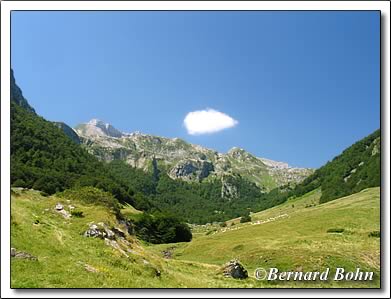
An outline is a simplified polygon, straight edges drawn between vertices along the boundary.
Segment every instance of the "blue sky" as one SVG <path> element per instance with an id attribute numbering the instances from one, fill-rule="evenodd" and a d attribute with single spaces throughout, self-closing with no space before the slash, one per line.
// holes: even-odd
<path id="1" fill-rule="evenodd" d="M 126 132 L 138 131 L 161 136 L 182 138 L 189 142 L 198 144 L 224 152 L 235 146 L 241 147 L 258 156 L 286 162 L 294 166 L 319 167 L 353 143 L 380 127 L 379 16 L 378 12 L 12 12 L 12 64 L 17 82 L 27 99 L 40 115 L 49 120 L 63 121 L 72 126 L 97 117 Z M 184 124 L 187 113 L 208 109 L 214 109 L 235 121 L 230 128 L 209 134 L 189 134 Z"/>

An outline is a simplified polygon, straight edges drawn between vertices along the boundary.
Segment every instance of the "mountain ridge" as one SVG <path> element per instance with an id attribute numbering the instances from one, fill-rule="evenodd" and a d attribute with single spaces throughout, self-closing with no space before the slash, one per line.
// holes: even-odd
<path id="1" fill-rule="evenodd" d="M 260 187 L 263 192 L 267 192 L 277 187 L 288 184 L 297 184 L 313 173 L 314 169 L 308 168 L 292 167 L 287 163 L 264 158 L 260 158 L 239 147 L 233 147 L 226 154 L 198 145 L 189 143 L 179 138 L 170 138 L 134 132 L 130 133 L 121 132 L 108 123 L 93 118 L 89 122 L 77 125 L 74 129 L 89 152 L 96 156 L 101 160 L 110 161 L 119 159 L 134 167 L 142 169 L 146 171 L 150 170 L 152 161 L 157 160 L 160 167 L 166 170 L 167 174 L 174 179 L 181 179 L 187 181 L 201 181 L 205 179 L 220 178 L 230 174 L 239 174 Z"/>

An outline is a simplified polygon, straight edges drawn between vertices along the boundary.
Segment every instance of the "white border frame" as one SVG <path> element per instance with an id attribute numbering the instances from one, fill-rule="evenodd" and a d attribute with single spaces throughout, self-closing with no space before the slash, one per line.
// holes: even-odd
<path id="1" fill-rule="evenodd" d="M 135 1 L 129 2 L 117 1 L 1 1 L 1 8 L 1 201 L 1 298 L 21 298 L 25 297 L 36 298 L 56 297 L 77 298 L 127 297 L 131 296 L 148 297 L 162 297 L 171 298 L 196 296 L 201 297 L 257 297 L 261 295 L 271 297 L 280 297 L 303 298 L 335 296 L 361 298 L 376 297 L 390 298 L 390 292 L 390 191 L 389 187 L 390 179 L 390 45 L 390 7 L 388 1 L 207 1 Z M 206 290 L 151 290 L 126 289 L 122 290 L 35 290 L 10 290 L 10 256 L 9 252 L 10 244 L 10 204 L 9 200 L 10 196 L 10 94 L 10 10 L 381 10 L 382 18 L 382 151 L 382 250 L 382 290 L 335 290 L 331 289 L 321 290 L 274 290 L 268 289 L 246 290 L 212 289 Z"/>

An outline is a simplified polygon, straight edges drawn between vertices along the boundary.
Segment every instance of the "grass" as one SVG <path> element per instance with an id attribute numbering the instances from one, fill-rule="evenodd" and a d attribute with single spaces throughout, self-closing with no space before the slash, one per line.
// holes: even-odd
<path id="1" fill-rule="evenodd" d="M 319 205 L 320 190 L 316 190 L 299 198 L 292 199 L 277 207 L 252 215 L 252 223 L 230 225 L 238 220 L 227 221 L 227 227 L 212 226 L 198 226 L 194 228 L 195 234 L 192 242 L 171 244 L 151 245 L 139 242 L 135 237 L 127 235 L 127 239 L 131 244 L 132 251 L 127 258 L 111 247 L 107 246 L 103 240 L 83 237 L 84 232 L 92 222 L 104 222 L 111 226 L 119 226 L 113 213 L 103 206 L 83 203 L 73 199 L 69 200 L 54 196 L 44 197 L 38 191 L 15 189 L 11 192 L 11 246 L 18 250 L 27 252 L 37 257 L 37 261 L 11 258 L 11 287 L 16 288 L 195 288 L 314 287 L 379 287 L 380 257 L 380 225 L 380 188 L 370 188 L 356 194 L 324 204 Z M 254 270 L 259 267 L 276 267 L 283 271 L 292 270 L 321 271 L 327 268 L 345 267 L 349 272 L 359 266 L 363 271 L 375 271 L 375 282 L 342 282 L 314 283 L 271 282 L 254 280 Z M 242 281 L 223 277 L 219 268 L 232 258 L 238 258 L 248 270 L 250 278 Z M 70 204 L 78 211 L 83 211 L 83 217 L 64 218 L 53 209 L 58 201 L 67 209 Z M 129 216 L 137 216 L 140 212 L 127 205 L 120 211 Z M 163 259 L 161 251 L 174 246 L 172 259 Z M 327 230 L 336 228 L 343 229 L 343 233 L 328 233 Z M 98 272 L 87 272 L 84 265 L 94 267 Z M 156 275 L 157 269 L 162 275 Z M 207 236 L 207 231 L 214 231 Z M 252 224 L 258 221 L 263 224 Z"/>
<path id="2" fill-rule="evenodd" d="M 228 222 L 228 228 L 232 222 L 237 223 L 230 231 L 225 228 L 219 228 L 216 233 L 207 235 L 199 231 L 191 243 L 181 243 L 174 252 L 174 258 L 181 260 L 201 261 L 211 264 L 220 265 L 232 258 L 238 258 L 248 270 L 250 275 L 259 267 L 267 268 L 276 267 L 281 271 L 293 271 L 299 269 L 303 271 L 322 271 L 328 267 L 335 272 L 335 267 L 343 267 L 348 271 L 354 271 L 357 267 L 364 271 L 373 271 L 376 279 L 372 282 L 337 282 L 331 281 L 326 284 L 322 283 L 293 283 L 281 282 L 277 284 L 271 282 L 268 286 L 293 287 L 379 287 L 380 263 L 380 238 L 369 237 L 378 234 L 370 232 L 379 231 L 380 223 L 380 188 L 370 188 L 356 194 L 324 204 L 319 205 L 320 191 L 316 190 L 299 198 L 292 199 L 281 205 L 265 211 L 252 215 L 252 224 L 239 224 L 238 219 Z M 328 231 L 336 228 L 344 233 L 329 233 Z M 163 250 L 165 245 L 160 245 L 159 250 Z M 258 220 L 263 224 L 255 224 Z"/>
<path id="3" fill-rule="evenodd" d="M 11 194 L 11 247 L 36 256 L 38 260 L 32 260 L 11 258 L 11 288 L 157 288 L 252 287 L 251 280 L 243 284 L 233 279 L 226 279 L 220 275 L 219 266 L 193 262 L 163 259 L 160 253 L 156 254 L 151 251 L 135 238 L 128 235 L 127 239 L 131 244 L 131 252 L 127 258 L 111 247 L 107 246 L 103 240 L 83 237 L 83 233 L 88 229 L 90 223 L 104 222 L 110 226 L 119 226 L 114 215 L 106 206 L 87 204 L 74 200 L 68 200 L 54 196 L 46 197 L 42 196 L 39 191 L 25 190 L 14 188 Z M 54 210 L 56 203 L 61 203 L 67 211 L 70 204 L 83 213 L 84 217 L 73 217 L 66 219 Z M 86 265 L 94 268 L 99 272 L 89 272 L 85 270 Z M 131 207 L 124 207 L 125 212 L 130 213 Z M 156 270 L 160 272 L 160 276 L 156 276 Z"/>

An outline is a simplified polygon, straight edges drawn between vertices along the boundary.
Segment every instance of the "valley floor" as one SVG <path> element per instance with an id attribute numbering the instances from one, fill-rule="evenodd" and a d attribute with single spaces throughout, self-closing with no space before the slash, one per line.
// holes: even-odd
<path id="1" fill-rule="evenodd" d="M 196 226 L 193 230 L 193 240 L 188 243 L 149 245 L 127 235 L 126 255 L 117 248 L 109 246 L 101 239 L 83 237 L 84 233 L 91 223 L 103 222 L 111 226 L 118 226 L 114 215 L 104 207 L 89 205 L 61 198 L 41 196 L 40 192 L 15 188 L 12 192 L 11 207 L 11 246 L 18 251 L 30 254 L 38 259 L 11 258 L 11 287 L 16 288 L 222 288 L 265 288 L 306 287 L 378 288 L 380 284 L 380 238 L 376 237 L 380 227 L 380 188 L 370 188 L 353 195 L 324 204 L 317 204 L 321 193 L 317 190 L 268 210 L 252 215 L 252 223 L 239 224 L 237 219 L 227 222 L 227 227 L 210 226 Z M 282 271 L 322 271 L 329 267 L 333 272 L 338 266 L 352 272 L 357 268 L 375 273 L 373 281 L 361 282 L 347 281 L 309 282 L 264 281 L 254 279 L 254 269 L 275 267 Z M 221 266 L 233 258 L 239 259 L 251 276 L 243 281 L 222 276 Z M 85 216 L 65 218 L 54 209 L 59 201 L 64 207 L 73 206 Z M 163 258 L 163 251 L 170 253 L 170 258 Z"/>

